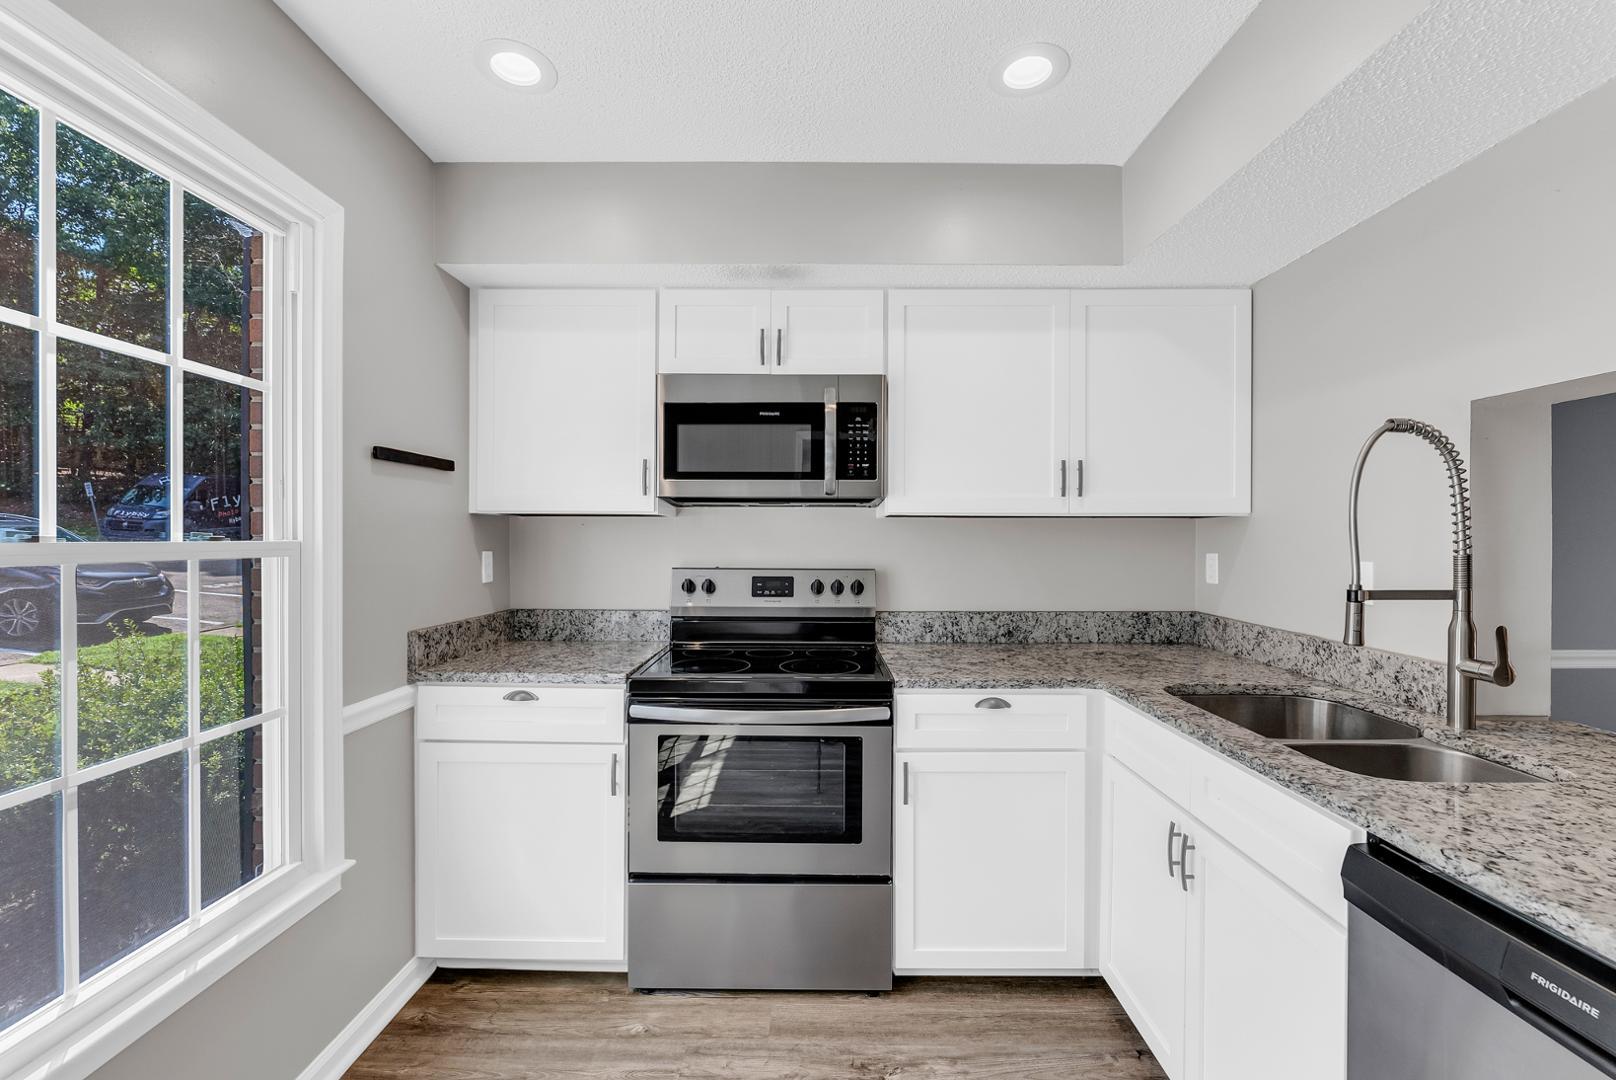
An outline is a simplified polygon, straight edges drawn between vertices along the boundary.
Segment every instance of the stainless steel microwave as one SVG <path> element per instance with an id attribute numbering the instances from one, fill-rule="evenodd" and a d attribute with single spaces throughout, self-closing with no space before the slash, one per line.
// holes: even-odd
<path id="1" fill-rule="evenodd" d="M 885 403 L 885 379 L 877 374 L 843 376 L 672 374 L 659 376 L 659 497 L 678 505 L 741 503 L 803 504 L 812 503 L 874 504 L 884 495 L 883 415 Z"/>

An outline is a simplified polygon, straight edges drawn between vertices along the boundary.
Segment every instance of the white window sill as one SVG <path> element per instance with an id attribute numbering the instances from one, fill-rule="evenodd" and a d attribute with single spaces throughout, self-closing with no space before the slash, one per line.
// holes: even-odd
<path id="1" fill-rule="evenodd" d="M 320 872 L 294 866 L 268 876 L 221 902 L 194 926 L 179 926 L 84 984 L 73 1001 L 59 1000 L 24 1020 L 0 1037 L 0 1075 L 17 1080 L 82 1080 L 339 891 L 341 877 L 354 863 L 346 861 Z"/>

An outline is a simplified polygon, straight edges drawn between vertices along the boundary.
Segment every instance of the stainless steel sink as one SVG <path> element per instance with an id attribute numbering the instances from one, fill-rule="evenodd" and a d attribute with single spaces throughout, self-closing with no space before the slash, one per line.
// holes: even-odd
<path id="1" fill-rule="evenodd" d="M 1189 703 L 1265 737 L 1280 740 L 1412 740 L 1421 737 L 1417 728 L 1358 708 L 1319 698 L 1286 694 L 1187 693 L 1175 695 Z"/>
<path id="2" fill-rule="evenodd" d="M 1423 741 L 1312 743 L 1292 745 L 1296 751 L 1337 768 L 1375 778 L 1430 783 L 1510 783 L 1541 782 L 1539 778 L 1477 756 Z"/>

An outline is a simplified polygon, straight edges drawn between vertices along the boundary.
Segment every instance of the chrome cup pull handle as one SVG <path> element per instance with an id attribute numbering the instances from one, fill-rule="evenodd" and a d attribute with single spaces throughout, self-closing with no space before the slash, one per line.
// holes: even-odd
<path id="1" fill-rule="evenodd" d="M 1000 697 L 994 696 L 990 696 L 977 701 L 974 707 L 978 709 L 997 710 L 1010 709 L 1012 704 Z"/>
<path id="2" fill-rule="evenodd" d="M 537 695 L 529 691 L 520 689 L 510 691 L 503 696 L 505 701 L 518 702 L 529 702 L 538 700 Z"/>

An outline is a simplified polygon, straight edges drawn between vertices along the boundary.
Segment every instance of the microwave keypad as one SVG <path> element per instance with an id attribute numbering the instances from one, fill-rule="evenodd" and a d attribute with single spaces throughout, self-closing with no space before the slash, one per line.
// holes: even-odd
<path id="1" fill-rule="evenodd" d="M 837 479 L 842 480 L 877 480 L 877 406 L 873 403 L 843 402 L 837 412 Z"/>

